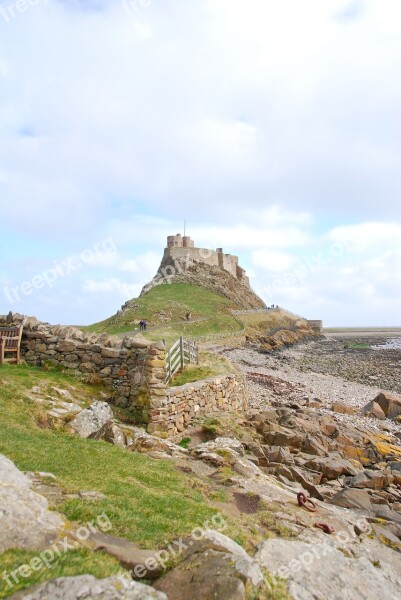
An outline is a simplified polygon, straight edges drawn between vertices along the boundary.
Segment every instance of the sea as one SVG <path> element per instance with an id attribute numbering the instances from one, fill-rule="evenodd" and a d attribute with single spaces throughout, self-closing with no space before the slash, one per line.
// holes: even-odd
<path id="1" fill-rule="evenodd" d="M 374 349 L 397 349 L 395 350 L 401 349 L 401 337 L 393 337 L 395 338 L 391 338 L 387 339 L 385 343 L 377 345 L 371 346 Z"/>

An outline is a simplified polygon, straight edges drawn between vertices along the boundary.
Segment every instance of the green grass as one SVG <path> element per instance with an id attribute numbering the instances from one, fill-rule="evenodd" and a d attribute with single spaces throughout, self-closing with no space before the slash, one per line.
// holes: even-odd
<path id="1" fill-rule="evenodd" d="M 189 437 L 185 437 L 179 442 L 179 446 L 183 448 L 187 449 L 189 445 L 191 442 L 191 438 Z"/>
<path id="2" fill-rule="evenodd" d="M 107 319 L 81 329 L 91 332 L 116 334 L 129 332 L 137 327 L 136 322 L 142 319 L 146 319 L 150 327 L 157 327 L 144 333 L 145 337 L 152 341 L 164 339 L 168 342 L 174 341 L 181 335 L 188 338 L 224 332 L 237 332 L 243 329 L 236 318 L 229 312 L 228 308 L 237 308 L 229 300 L 203 287 L 184 283 L 172 283 L 157 286 L 139 298 L 130 301 L 126 310 Z M 191 323 L 185 321 L 186 312 L 191 312 L 192 319 L 203 318 L 208 320 Z"/>
<path id="3" fill-rule="evenodd" d="M 100 552 L 94 552 L 83 548 L 76 550 L 70 550 L 64 553 L 55 561 L 50 563 L 52 567 L 48 570 L 44 564 L 37 570 L 32 572 L 28 577 L 24 578 L 17 570 L 23 565 L 29 565 L 30 561 L 38 556 L 38 553 L 33 551 L 11 550 L 0 555 L 1 565 L 1 573 L 7 572 L 12 588 L 5 578 L 0 575 L 0 599 L 4 599 L 10 595 L 29 586 L 39 584 L 49 579 L 88 574 L 100 579 L 119 574 L 122 570 L 119 562 L 110 556 Z M 15 573 L 14 579 L 11 573 Z"/>
<path id="4" fill-rule="evenodd" d="M 370 345 L 366 343 L 358 342 L 350 342 L 349 344 L 348 342 L 348 347 L 352 349 L 369 349 L 370 347 Z"/>
<path id="5" fill-rule="evenodd" d="M 176 373 L 172 379 L 170 385 L 172 387 L 176 387 L 191 383 L 211 377 L 216 374 L 212 368 L 199 366 L 190 365 L 185 367 L 183 371 Z"/>
<path id="6" fill-rule="evenodd" d="M 305 322 L 283 310 L 243 315 L 233 315 L 230 310 L 238 308 L 226 298 L 215 293 L 203 287 L 186 283 L 173 283 L 156 286 L 142 296 L 129 301 L 124 311 L 98 323 L 80 328 L 88 332 L 116 334 L 129 333 L 137 328 L 137 323 L 142 319 L 146 319 L 150 329 L 142 334 L 151 341 L 166 340 L 167 348 L 181 336 L 188 338 L 200 338 L 217 334 L 243 334 L 245 329 L 245 334 L 249 336 L 262 334 L 276 327 L 286 328 L 296 325 L 305 326 Z M 190 311 L 192 320 L 203 319 L 197 322 L 186 322 L 185 315 Z"/>
<path id="7" fill-rule="evenodd" d="M 190 477 L 176 470 L 170 462 L 154 460 L 143 454 L 129 452 L 101 441 L 88 440 L 60 431 L 55 431 L 44 427 L 46 420 L 43 413 L 43 406 L 28 398 L 28 394 L 33 386 L 39 386 L 44 390 L 57 386 L 69 389 L 73 396 L 88 402 L 95 398 L 97 390 L 88 385 L 80 383 L 57 371 L 45 371 L 31 367 L 3 365 L 0 369 L 0 452 L 15 462 L 16 466 L 23 471 L 44 471 L 53 473 L 57 479 L 57 485 L 70 492 L 81 490 L 97 490 L 107 497 L 99 501 L 67 500 L 56 508 L 70 519 L 82 523 L 95 520 L 101 513 L 106 513 L 112 524 L 111 535 L 120 536 L 146 547 L 155 547 L 163 545 L 164 541 L 175 539 L 189 532 L 196 526 L 200 526 L 215 513 L 196 486 L 192 486 Z M 65 566 L 74 574 L 87 572 L 87 564 L 91 561 L 85 554 L 72 556 Z M 1 565 L 6 561 L 20 561 L 19 555 L 6 554 L 0 557 Z M 52 571 L 46 571 L 46 579 L 54 576 Z M 107 567 L 113 570 L 114 566 L 109 562 Z"/>
<path id="8" fill-rule="evenodd" d="M 199 354 L 199 365 L 186 365 L 183 370 L 175 374 L 170 383 L 170 387 L 174 387 L 183 385 L 211 377 L 237 372 L 233 364 L 224 357 L 213 354 L 209 352 L 201 351 Z"/>

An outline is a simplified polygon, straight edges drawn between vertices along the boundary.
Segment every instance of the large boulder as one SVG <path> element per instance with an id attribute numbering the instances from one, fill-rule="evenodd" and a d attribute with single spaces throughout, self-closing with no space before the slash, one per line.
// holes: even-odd
<path id="1" fill-rule="evenodd" d="M 330 501 L 331 503 L 341 507 L 362 510 L 367 511 L 371 511 L 372 507 L 369 494 L 366 490 L 349 488 L 345 488 L 333 496 Z"/>
<path id="2" fill-rule="evenodd" d="M 288 465 L 293 463 L 294 459 L 290 452 L 289 448 L 285 447 L 275 446 L 263 446 L 262 450 L 266 458 L 268 464 L 271 463 L 279 463 Z"/>
<path id="3" fill-rule="evenodd" d="M 240 455 L 244 455 L 244 448 L 242 443 L 236 439 L 230 438 L 219 437 L 212 441 L 206 442 L 200 444 L 196 447 L 195 452 L 197 454 L 205 452 L 212 452 L 228 450 L 232 450 Z"/>
<path id="4" fill-rule="evenodd" d="M 386 419 L 386 415 L 381 407 L 376 401 L 372 400 L 365 406 L 361 409 L 361 415 L 369 417 L 376 418 L 380 420 L 384 420 Z"/>
<path id="5" fill-rule="evenodd" d="M 49 510 L 47 500 L 30 489 L 31 485 L 30 479 L 17 469 L 13 462 L 0 454 L 0 553 L 10 549 L 22 549 L 27 550 L 44 548 L 54 542 L 64 525 L 63 519 L 56 513 Z"/>
<path id="6" fill-rule="evenodd" d="M 327 480 L 333 480 L 338 478 L 343 475 L 348 475 L 353 476 L 357 474 L 358 470 L 351 461 L 335 456 L 330 456 L 326 457 L 319 457 L 305 462 L 304 467 L 322 473 L 323 478 Z"/>
<path id="7" fill-rule="evenodd" d="M 272 446 L 286 446 L 297 449 L 301 449 L 302 445 L 304 442 L 306 436 L 301 432 L 296 431 L 283 427 L 276 425 L 272 425 L 267 431 L 265 430 L 263 431 L 264 437 L 266 443 Z"/>
<path id="8" fill-rule="evenodd" d="M 302 452 L 313 455 L 321 456 L 325 456 L 327 453 L 327 448 L 325 439 L 319 435 L 311 436 L 313 435 L 307 435 L 303 443 L 301 448 Z"/>
<path id="9" fill-rule="evenodd" d="M 69 424 L 70 428 L 81 437 L 87 438 L 101 430 L 104 425 L 113 419 L 113 414 L 111 409 L 107 402 L 99 401 L 95 401 L 90 407 L 80 412 Z"/>
<path id="10" fill-rule="evenodd" d="M 164 439 L 151 435 L 144 430 L 138 427 L 128 426 L 124 425 L 124 430 L 127 435 L 127 450 L 140 453 L 145 453 L 155 458 L 181 457 L 189 452 L 189 451 L 175 444 L 168 439 Z"/>
<path id="11" fill-rule="evenodd" d="M 383 471 L 378 471 L 367 469 L 359 473 L 348 481 L 348 485 L 353 488 L 358 488 L 381 489 L 387 486 L 394 482 L 394 478 L 389 472 Z"/>
<path id="12" fill-rule="evenodd" d="M 247 590 L 262 584 L 263 578 L 259 565 L 246 553 L 244 549 L 232 540 L 221 533 L 211 530 L 203 532 L 203 538 L 199 541 L 188 540 L 186 549 L 183 555 L 184 560 L 176 567 L 155 583 L 155 588 L 164 592 L 173 600 L 245 600 L 247 596 Z"/>
<path id="13" fill-rule="evenodd" d="M 346 404 L 338 402 L 333 402 L 332 406 L 331 408 L 333 412 L 341 414 L 353 415 L 357 412 L 355 408 Z"/>
<path id="14" fill-rule="evenodd" d="M 168 600 L 165 594 L 157 591 L 151 587 L 122 577 L 111 577 L 99 580 L 89 574 L 75 577 L 64 577 L 52 580 L 35 586 L 26 590 L 18 592 L 10 597 L 10 600 L 74 600 L 86 598 L 101 600 Z"/>
<path id="15" fill-rule="evenodd" d="M 111 421 L 107 421 L 99 430 L 89 435 L 89 439 L 90 438 L 98 440 L 103 440 L 117 446 L 124 448 L 126 445 L 126 437 L 120 427 L 116 424 Z"/>
<path id="16" fill-rule="evenodd" d="M 380 393 L 373 399 L 373 403 L 379 405 L 385 416 L 390 419 L 394 419 L 401 414 L 401 397 L 395 395 L 389 392 L 385 391 Z M 361 410 L 368 409 L 366 408 Z"/>
<path id="17" fill-rule="evenodd" d="M 132 542 L 103 533 L 99 531 L 95 531 L 90 534 L 86 543 L 91 549 L 103 551 L 115 557 L 123 567 L 131 572 L 134 578 L 147 580 L 159 578 L 164 572 L 165 562 L 158 560 L 158 552 L 141 548 Z M 166 552 L 162 550 L 161 554 L 163 557 Z"/>
<path id="18" fill-rule="evenodd" d="M 328 598 L 335 600 L 346 598 L 350 600 L 376 600 L 380 598 L 395 599 L 401 597 L 401 586 L 389 579 L 365 557 L 357 558 L 348 558 L 343 553 L 327 543 L 311 544 L 299 541 L 291 541 L 280 539 L 271 539 L 261 543 L 255 557 L 261 566 L 269 570 L 272 575 L 288 581 L 288 591 L 293 600 L 324 600 Z"/>

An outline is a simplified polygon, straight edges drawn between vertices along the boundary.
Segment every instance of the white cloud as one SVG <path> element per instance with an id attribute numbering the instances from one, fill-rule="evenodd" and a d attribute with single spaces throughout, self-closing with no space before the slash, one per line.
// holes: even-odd
<path id="1" fill-rule="evenodd" d="M 82 290 L 85 292 L 93 294 L 101 294 L 103 293 L 108 294 L 112 293 L 116 299 L 128 299 L 139 295 L 141 288 L 139 284 L 131 284 L 114 277 L 113 277 L 101 280 L 87 279 L 83 282 Z"/>
<path id="2" fill-rule="evenodd" d="M 295 226 L 283 227 L 260 227 L 259 222 L 252 227 L 248 225 L 224 226 L 219 227 L 215 226 L 195 226 L 191 228 L 191 233 L 197 244 L 203 247 L 213 247 L 218 241 L 218 247 L 223 246 L 225 251 L 229 252 L 237 250 L 253 248 L 258 248 L 268 245 L 275 248 L 285 248 L 305 245 L 310 238 L 309 233 L 300 228 Z"/>
<path id="3" fill-rule="evenodd" d="M 158 252 L 153 252 L 148 252 L 142 255 L 139 255 L 134 259 L 123 260 L 119 262 L 117 267 L 119 271 L 127 272 L 131 272 L 136 274 L 140 277 L 149 276 L 149 274 L 154 274 L 159 266 L 162 256 L 161 252 L 157 253 Z"/>
<path id="4" fill-rule="evenodd" d="M 335 243 L 339 243 L 350 248 L 354 251 L 362 253 L 372 250 L 383 250 L 383 248 L 390 248 L 401 247 L 401 224 L 392 223 L 370 222 L 359 223 L 359 224 L 337 227 L 328 233 L 328 239 Z"/>
<path id="5" fill-rule="evenodd" d="M 112 236 L 119 248 L 116 257 L 99 257 L 82 279 L 111 281 L 124 272 L 137 281 L 117 284 L 120 293 L 129 292 L 157 268 L 166 235 L 179 231 L 185 218 L 196 244 L 235 253 L 255 271 L 255 287 L 264 285 L 269 272 L 263 266 L 274 265 L 277 274 L 294 269 L 322 250 L 331 260 L 319 269 L 320 286 L 305 292 L 298 286 L 282 300 L 308 297 L 311 303 L 339 312 L 330 292 L 333 279 L 339 280 L 335 298 L 348 300 L 351 276 L 362 290 L 370 268 L 377 283 L 395 261 L 382 255 L 399 247 L 401 223 L 399 207 L 401 146 L 398 132 L 401 98 L 401 5 L 399 1 L 297 0 L 229 0 L 128 2 L 131 14 L 120 0 L 59 2 L 55 0 L 31 7 L 8 22 L 0 16 L 1 39 L 0 58 L 0 145 L 2 218 L 9 226 L 10 239 L 3 239 L 2 263 L 9 282 L 19 273 L 38 268 L 91 245 L 97 238 Z M 47 306 L 57 306 L 48 318 L 62 319 L 67 303 L 73 311 L 82 310 L 90 321 L 91 307 L 78 299 L 76 304 L 47 297 Z M 382 279 L 387 296 L 376 295 L 395 319 L 394 293 Z M 342 244 L 350 249 L 340 257 L 330 257 L 330 244 Z M 111 313 L 114 301 L 111 288 L 99 309 Z M 32 300 L 32 313 L 43 310 L 39 295 Z M 70 279 L 71 298 L 79 292 Z M 18 236 L 18 253 L 11 249 Z M 368 316 L 367 302 L 360 309 Z"/>
<path id="6" fill-rule="evenodd" d="M 289 255 L 282 252 L 273 251 L 266 249 L 259 249 L 252 253 L 252 263 L 264 271 L 277 272 L 287 271 L 294 265 L 296 260 L 294 256 Z"/>
<path id="7" fill-rule="evenodd" d="M 374 253 L 371 258 L 355 260 L 355 253 L 345 253 L 333 258 L 320 266 L 317 262 L 315 267 L 306 268 L 306 263 L 298 263 L 287 272 L 279 272 L 263 284 L 260 289 L 268 303 L 277 303 L 309 318 L 322 318 L 326 326 L 358 326 L 372 325 L 394 326 L 399 324 L 399 306 L 401 295 L 401 247 Z M 329 248 L 328 252 L 325 256 L 330 257 Z M 258 273 L 258 281 L 262 279 Z"/>

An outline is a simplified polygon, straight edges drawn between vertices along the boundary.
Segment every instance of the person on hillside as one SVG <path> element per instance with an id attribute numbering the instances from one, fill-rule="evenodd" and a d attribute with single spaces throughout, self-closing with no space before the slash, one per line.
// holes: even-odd
<path id="1" fill-rule="evenodd" d="M 144 328 L 144 321 L 142 320 L 139 322 L 140 330 L 143 330 Z"/>
<path id="2" fill-rule="evenodd" d="M 143 320 L 143 330 L 146 331 L 147 329 L 147 321 L 145 320 Z"/>

